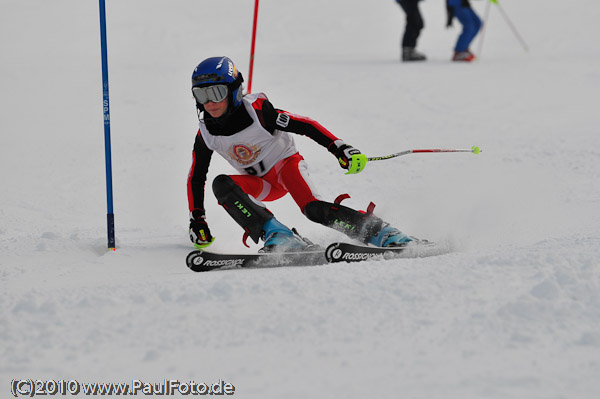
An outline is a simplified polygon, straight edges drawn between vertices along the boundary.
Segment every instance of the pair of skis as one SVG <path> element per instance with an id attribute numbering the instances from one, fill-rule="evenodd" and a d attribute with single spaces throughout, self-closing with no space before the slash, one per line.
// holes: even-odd
<path id="1" fill-rule="evenodd" d="M 359 262 L 369 260 L 424 257 L 439 255 L 446 252 L 443 248 L 431 242 L 423 240 L 417 240 L 403 246 L 382 248 L 350 243 L 339 242 L 333 243 L 324 249 L 319 247 L 296 252 L 232 254 L 228 254 L 197 250 L 189 253 L 186 259 L 187 266 L 194 272 L 201 272 L 222 269 L 259 268 L 295 266 L 314 266 L 342 262 Z"/>

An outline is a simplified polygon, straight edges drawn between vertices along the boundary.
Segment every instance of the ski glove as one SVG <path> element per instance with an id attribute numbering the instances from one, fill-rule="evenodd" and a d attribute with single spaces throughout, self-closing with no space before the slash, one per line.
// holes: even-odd
<path id="1" fill-rule="evenodd" d="M 210 245 L 214 241 L 207 223 L 204 211 L 199 209 L 191 212 L 190 215 L 190 219 L 189 234 L 191 240 L 197 248 L 204 248 Z"/>
<path id="2" fill-rule="evenodd" d="M 357 149 L 351 146 L 346 144 L 341 140 L 335 140 L 328 148 L 331 153 L 335 155 L 341 167 L 348 170 L 347 174 L 353 174 L 361 172 L 364 168 L 367 162 L 367 157 Z"/>

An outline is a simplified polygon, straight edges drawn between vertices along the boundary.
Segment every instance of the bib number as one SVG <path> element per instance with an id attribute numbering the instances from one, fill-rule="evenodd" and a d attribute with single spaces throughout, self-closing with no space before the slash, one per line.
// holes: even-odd
<path id="1" fill-rule="evenodd" d="M 259 173 L 262 174 L 265 172 L 265 168 L 263 163 L 261 160 L 258 164 L 252 167 L 245 168 L 246 173 L 247 173 L 254 176 L 258 175 Z"/>

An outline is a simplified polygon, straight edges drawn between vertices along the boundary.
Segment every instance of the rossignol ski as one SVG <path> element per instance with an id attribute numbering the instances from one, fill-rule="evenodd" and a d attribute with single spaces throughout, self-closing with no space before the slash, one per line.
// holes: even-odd
<path id="1" fill-rule="evenodd" d="M 189 253 L 186 259 L 187 266 L 193 271 L 197 272 L 201 272 L 219 269 L 253 268 L 266 267 L 305 266 L 314 266 L 328 263 L 325 254 L 325 250 L 321 248 L 295 252 L 282 252 L 278 253 L 270 252 L 264 253 L 230 254 L 226 254 L 197 250 Z"/>
<path id="2" fill-rule="evenodd" d="M 440 255 L 449 251 L 447 249 L 426 240 L 415 240 L 405 245 L 389 247 L 377 247 L 343 242 L 339 242 L 331 244 L 326 249 L 325 254 L 327 261 L 331 263 L 344 262 L 357 262 L 369 260 L 385 260 L 401 258 L 416 258 Z"/>

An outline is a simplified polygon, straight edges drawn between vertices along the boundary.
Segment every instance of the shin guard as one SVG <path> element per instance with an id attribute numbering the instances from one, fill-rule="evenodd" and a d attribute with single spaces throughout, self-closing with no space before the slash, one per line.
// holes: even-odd
<path id="1" fill-rule="evenodd" d="M 376 217 L 369 212 L 363 213 L 339 204 L 339 202 L 331 203 L 323 201 L 312 201 L 304 208 L 304 213 L 308 219 L 312 221 L 334 229 L 343 233 L 352 238 L 357 239 L 364 243 L 368 243 L 370 237 L 381 230 L 383 222 L 380 218 Z"/>

